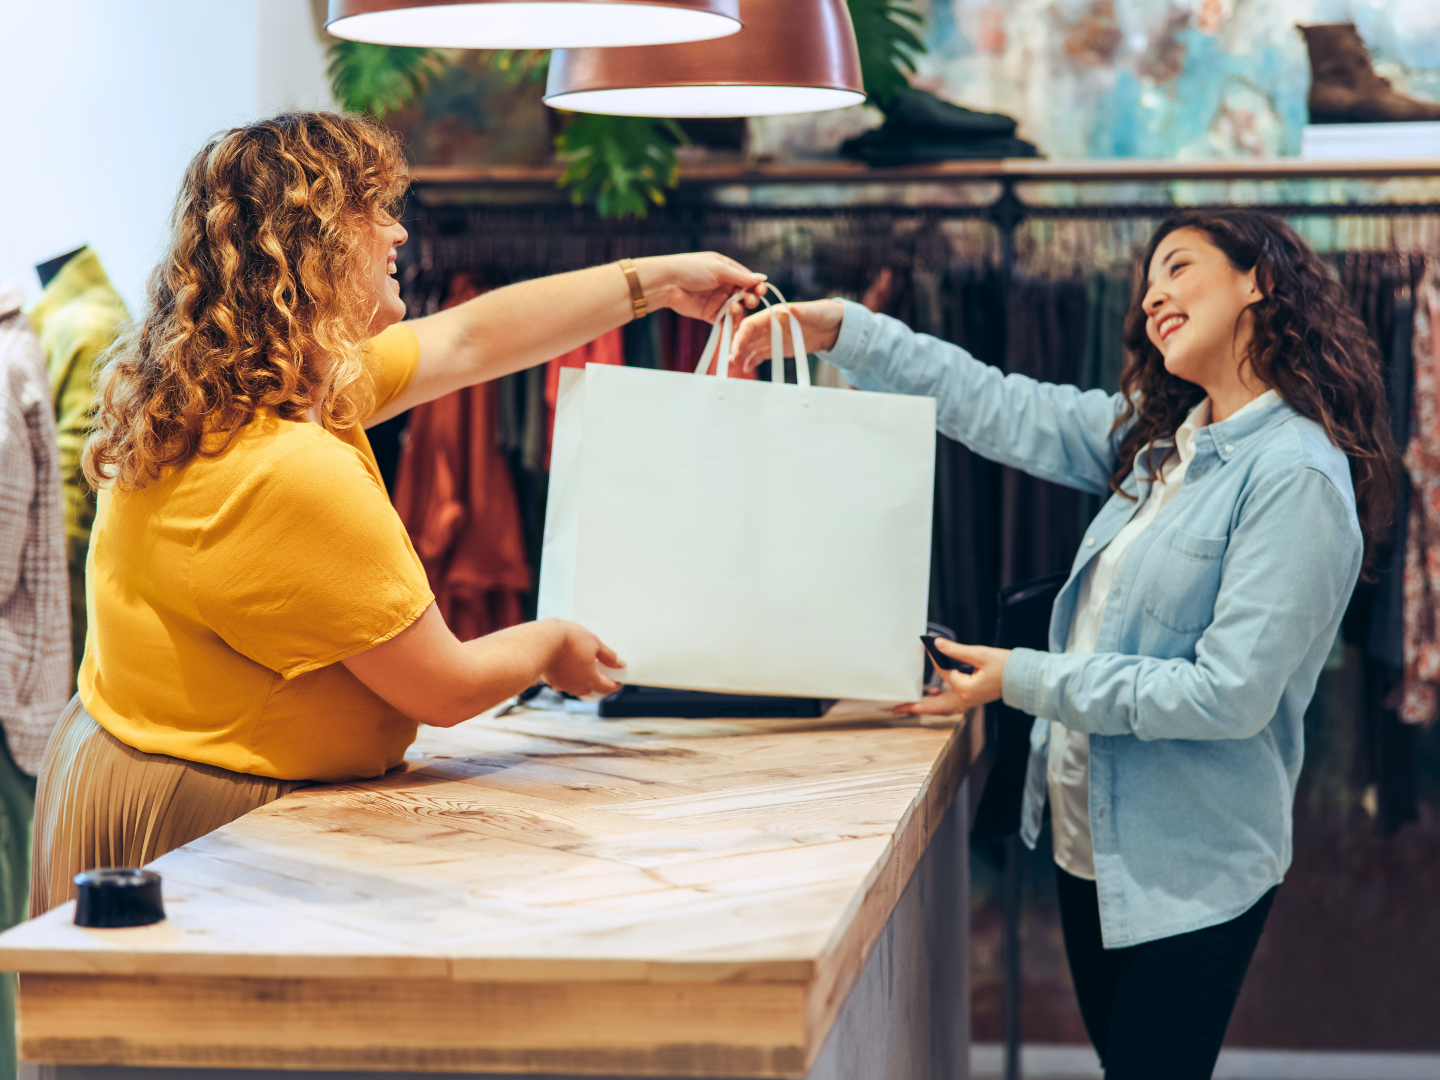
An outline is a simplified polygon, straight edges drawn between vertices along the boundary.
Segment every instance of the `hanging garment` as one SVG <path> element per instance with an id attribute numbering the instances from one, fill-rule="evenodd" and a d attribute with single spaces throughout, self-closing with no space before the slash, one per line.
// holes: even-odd
<path id="1" fill-rule="evenodd" d="M 1366 644 L 1365 669 L 1368 777 L 1376 791 L 1376 828 L 1381 836 L 1393 835 L 1403 824 L 1418 821 L 1418 766 L 1415 725 L 1404 723 L 1397 710 L 1404 680 L 1404 567 L 1407 547 L 1411 485 L 1407 475 L 1400 482 L 1388 553 L 1376 581 Z M 1401 283 L 1390 290 L 1395 299 L 1386 360 L 1386 383 L 1396 443 L 1403 447 L 1408 444 L 1413 393 L 1413 355 L 1414 307 L 1412 269 L 1408 258 L 1400 265 Z"/>
<path id="2" fill-rule="evenodd" d="M 1403 577 L 1409 518 L 1410 482 L 1408 476 L 1402 478 L 1391 533 L 1389 553 L 1380 568 L 1366 639 L 1367 655 L 1399 673 L 1404 667 L 1403 626 Z M 1389 348 L 1383 356 L 1388 400 L 1395 443 L 1403 450 L 1409 445 L 1414 391 L 1414 354 L 1415 302 L 1411 260 L 1407 258 L 1398 266 L 1399 279 L 1391 284 L 1395 295 L 1391 325 L 1382 344 Z"/>
<path id="3" fill-rule="evenodd" d="M 1400 483 L 1390 537 L 1376 564 L 1376 580 L 1358 583 L 1342 623 L 1341 638 L 1354 655 L 1348 671 L 1359 684 L 1355 687 L 1356 759 L 1353 772 L 1357 782 L 1374 794 L 1370 805 L 1378 835 L 1387 837 L 1418 817 L 1414 728 L 1400 719 L 1398 712 L 1404 693 L 1404 581 L 1411 486 L 1407 475 Z M 1378 349 L 1396 443 L 1403 449 L 1408 441 L 1412 403 L 1415 269 L 1410 259 L 1391 252 L 1350 251 L 1337 260 L 1337 271 L 1356 312 Z"/>
<path id="4" fill-rule="evenodd" d="M 622 328 L 624 354 L 627 366 L 654 369 L 664 369 L 661 335 L 660 320 L 652 314 L 643 318 L 634 320 Z"/>
<path id="5" fill-rule="evenodd" d="M 1405 454 L 1405 464 L 1412 484 L 1404 579 L 1404 688 L 1399 717 L 1409 723 L 1431 723 L 1440 713 L 1440 600 L 1440 325 L 1440 265 L 1429 265 L 1415 295 L 1415 317 L 1412 349 L 1414 361 L 1414 409 L 1410 442 Z"/>
<path id="6" fill-rule="evenodd" d="M 93 414 L 93 378 L 96 358 L 113 343 L 130 317 L 124 302 L 112 285 L 96 253 L 87 246 L 62 267 L 27 314 L 44 350 L 58 439 L 64 500 L 65 538 L 68 568 L 72 666 L 71 689 L 83 655 L 86 633 L 85 565 L 97 500 L 80 468 L 81 455 Z"/>
<path id="7" fill-rule="evenodd" d="M 524 621 L 523 599 L 532 582 L 516 494 L 511 474 L 497 441 L 498 412 L 495 382 L 465 388 L 412 409 L 394 493 L 394 504 L 423 563 L 440 612 L 456 636 L 466 641 Z M 452 282 L 446 309 L 481 294 L 471 276 L 459 274 Z"/>
<path id="8" fill-rule="evenodd" d="M 1006 372 L 1023 374 L 1045 383 L 1074 385 L 1080 378 L 1085 328 L 1086 294 L 1083 278 L 1054 279 L 1019 279 L 1013 285 L 1009 299 Z M 1046 482 L 1014 469 L 1005 469 L 1002 481 L 1001 558 L 1001 585 L 1007 585 L 1057 572 L 1071 565 L 1082 536 L 1079 491 Z"/>
<path id="9" fill-rule="evenodd" d="M 930 620 L 953 629 L 960 641 L 988 642 L 994 632 L 998 583 L 998 524 L 999 468 L 943 434 L 937 434 L 930 601 Z M 976 271 L 960 268 L 938 275 L 928 270 L 909 267 L 882 270 L 867 290 L 867 305 L 901 319 L 914 329 L 956 343 L 984 361 L 993 363 L 1004 355 L 1003 309 L 998 277 L 982 268 Z"/>
<path id="10" fill-rule="evenodd" d="M 942 454 L 937 455 L 937 550 L 944 536 L 947 547 L 937 554 L 935 575 L 953 622 L 940 621 L 955 628 L 962 641 L 987 642 L 995 632 L 999 615 L 997 600 L 1000 587 L 1000 538 L 1002 467 L 941 434 Z M 1003 278 L 993 267 L 955 269 L 949 273 L 946 338 L 992 366 L 1002 365 L 1006 350 L 1007 333 Z M 938 486 L 941 476 L 948 478 L 945 490 Z"/>
<path id="11" fill-rule="evenodd" d="M 25 773 L 37 774 L 46 744 L 70 693 L 71 669 L 66 561 L 58 444 L 43 353 L 36 336 L 21 311 L 22 295 L 17 287 L 0 285 L 0 719 L 10 756 Z"/>
<path id="12" fill-rule="evenodd" d="M 509 469 L 519 508 L 527 560 L 533 585 L 522 598 L 523 616 L 528 620 L 535 617 L 537 596 L 535 584 L 538 580 L 543 540 L 544 514 L 548 491 L 548 477 L 544 467 L 546 412 L 544 393 L 546 370 L 544 366 L 535 366 L 497 380 L 497 396 L 499 400 L 498 447 Z"/>
<path id="13" fill-rule="evenodd" d="M 656 314 L 668 315 L 669 328 L 668 347 L 664 338 L 665 327 L 663 323 L 656 327 L 662 336 L 661 349 L 661 366 L 668 370 L 690 373 L 695 370 L 712 329 L 711 324 L 667 311 Z M 753 379 L 761 377 L 758 369 L 747 373 L 733 367 L 731 377 Z"/>
<path id="14" fill-rule="evenodd" d="M 546 379 L 544 395 L 546 410 L 546 427 L 544 465 L 548 473 L 550 467 L 555 411 L 558 398 L 560 371 L 565 368 L 584 368 L 587 364 L 624 365 L 623 328 L 617 328 L 584 345 L 550 361 L 546 366 Z"/>
<path id="15" fill-rule="evenodd" d="M 1085 282 L 1086 302 L 1084 350 L 1078 387 L 1083 390 L 1101 389 L 1111 393 L 1118 393 L 1125 355 L 1123 339 L 1123 324 L 1130 304 L 1131 286 L 1128 281 L 1105 273 L 1097 272 L 1087 276 Z M 1104 504 L 1106 496 L 1081 493 L 1078 500 L 1080 529 L 1082 533 Z"/>

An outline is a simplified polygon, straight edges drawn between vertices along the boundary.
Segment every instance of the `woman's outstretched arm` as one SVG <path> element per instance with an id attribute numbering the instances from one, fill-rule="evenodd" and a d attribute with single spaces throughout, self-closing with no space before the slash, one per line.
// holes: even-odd
<path id="1" fill-rule="evenodd" d="M 570 351 L 633 319 L 630 284 L 618 264 L 610 264 L 509 285 L 432 316 L 408 321 L 420 344 L 420 365 L 414 380 L 402 395 L 366 423 L 376 423 L 458 389 L 528 368 Z M 712 321 L 736 291 L 753 289 L 764 278 L 724 255 L 710 252 L 637 259 L 634 264 L 650 310 L 669 307 L 688 317 Z"/>
<path id="2" fill-rule="evenodd" d="M 983 456 L 1052 482 L 1098 494 L 1107 493 L 1123 432 L 1111 432 L 1122 404 L 1119 396 L 1097 391 L 1083 392 L 1073 386 L 1042 383 L 1021 375 L 1006 375 L 950 343 L 911 330 L 898 320 L 874 313 L 850 301 L 826 300 L 789 305 L 800 320 L 807 349 L 838 367 L 858 388 L 936 398 L 938 429 Z M 748 368 L 770 356 L 770 311 L 751 314 L 737 332 L 736 356 Z M 794 353 L 784 318 L 787 356 Z"/>

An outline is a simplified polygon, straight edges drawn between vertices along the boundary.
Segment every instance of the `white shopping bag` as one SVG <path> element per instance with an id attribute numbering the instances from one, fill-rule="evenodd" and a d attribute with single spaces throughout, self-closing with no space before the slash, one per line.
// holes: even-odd
<path id="1" fill-rule="evenodd" d="M 727 378 L 731 330 L 729 313 L 718 323 L 695 375 L 600 365 L 560 373 L 539 595 L 539 617 L 569 618 L 593 630 L 629 664 L 623 678 L 629 683 L 707 691 L 900 701 L 920 696 L 929 580 L 936 414 L 934 399 L 811 387 L 799 325 L 790 317 L 799 355 L 799 385 L 784 384 L 783 364 L 774 363 L 778 386 Z M 779 356 L 779 317 L 772 320 L 774 355 Z M 719 377 L 706 376 L 713 355 Z"/>

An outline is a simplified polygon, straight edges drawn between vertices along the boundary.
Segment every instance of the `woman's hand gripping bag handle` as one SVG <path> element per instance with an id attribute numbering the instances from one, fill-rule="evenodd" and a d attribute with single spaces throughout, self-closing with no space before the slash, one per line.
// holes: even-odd
<path id="1" fill-rule="evenodd" d="M 730 365 L 733 359 L 732 350 L 734 335 L 733 317 L 734 297 L 725 304 L 723 316 L 716 320 L 694 373 L 698 375 L 706 375 L 714 359 L 716 363 L 716 375 L 720 378 L 728 378 Z M 766 308 L 772 308 L 776 313 L 783 312 L 789 319 L 796 361 L 797 386 L 807 388 L 811 386 L 807 352 L 800 324 L 780 291 L 772 284 L 766 283 L 765 288 L 776 295 L 780 302 L 781 307 L 774 307 L 762 291 L 759 295 Z M 779 317 L 770 319 L 771 347 L 771 381 L 775 384 L 785 385 L 783 328 Z"/>

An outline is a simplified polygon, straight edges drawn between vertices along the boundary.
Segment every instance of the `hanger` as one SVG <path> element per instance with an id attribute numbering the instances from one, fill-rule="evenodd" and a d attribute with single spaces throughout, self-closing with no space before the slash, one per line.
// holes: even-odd
<path id="1" fill-rule="evenodd" d="M 63 267 L 87 249 L 87 245 L 82 246 L 52 258 L 36 265 L 35 269 L 42 288 L 46 288 Z"/>

